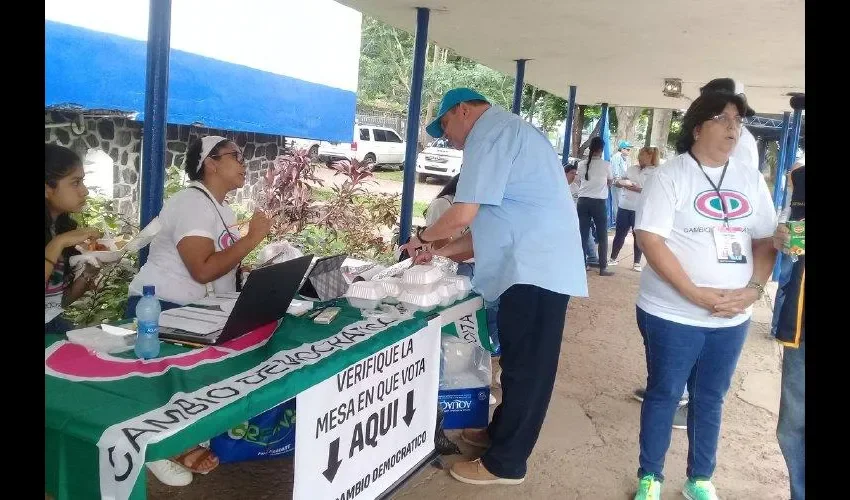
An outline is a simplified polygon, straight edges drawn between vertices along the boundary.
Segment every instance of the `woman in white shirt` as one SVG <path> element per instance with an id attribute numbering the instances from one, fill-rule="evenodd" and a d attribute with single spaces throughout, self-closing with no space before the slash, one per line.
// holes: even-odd
<path id="1" fill-rule="evenodd" d="M 622 188 L 623 192 L 616 220 L 616 230 L 609 264 L 616 265 L 619 253 L 623 246 L 628 232 L 634 228 L 636 212 L 640 199 L 640 194 L 647 178 L 660 163 L 660 150 L 655 147 L 643 147 L 638 154 L 638 164 L 628 168 L 624 177 L 614 181 L 614 185 Z M 641 262 L 642 253 L 635 238 L 633 254 L 633 271 L 641 271 Z"/>
<path id="2" fill-rule="evenodd" d="M 190 144 L 186 158 L 185 169 L 190 181 L 189 186 L 167 200 L 158 216 L 162 227 L 151 242 L 148 259 L 129 286 L 128 316 L 132 317 L 144 285 L 153 285 L 164 310 L 185 305 L 202 298 L 209 293 L 233 292 L 237 290 L 237 273 L 241 260 L 263 240 L 270 230 L 271 222 L 262 211 L 256 211 L 250 221 L 247 235 L 240 238 L 235 214 L 225 202 L 225 197 L 231 191 L 245 185 L 246 173 L 242 152 L 235 143 L 221 136 L 207 136 Z"/>
<path id="3" fill-rule="evenodd" d="M 246 236 L 239 238 L 235 214 L 224 201 L 227 193 L 244 185 L 246 177 L 246 169 L 242 152 L 235 143 L 221 136 L 208 136 L 189 144 L 186 158 L 185 169 L 190 180 L 190 185 L 166 201 L 159 215 L 161 228 L 151 242 L 148 259 L 130 284 L 127 317 L 133 317 L 143 286 L 153 285 L 163 310 L 182 306 L 202 298 L 209 292 L 233 292 L 237 290 L 237 273 L 241 260 L 263 240 L 270 230 L 271 222 L 260 210 L 254 213 Z M 146 465 L 162 483 L 172 486 L 186 486 L 192 481 L 192 471 L 205 474 L 218 465 L 218 458 L 205 448 L 197 446 L 171 459 L 151 462 Z"/>
<path id="4" fill-rule="evenodd" d="M 637 305 L 637 323 L 644 340 L 648 380 L 641 413 L 639 472 L 640 482 L 636 499 L 659 498 L 663 466 L 671 438 L 674 415 L 686 384 L 690 395 L 687 425 L 689 446 L 684 496 L 690 499 L 717 499 L 711 479 L 714 472 L 724 396 L 728 390 L 748 330 L 752 304 L 762 296 L 764 283 L 769 279 L 775 259 L 772 237 L 777 221 L 769 189 L 759 171 L 730 157 L 738 140 L 748 104 L 741 96 L 729 93 L 704 93 L 692 103 L 683 119 L 682 131 L 677 148 L 680 155 L 666 162 L 647 180 L 637 212 L 635 234 L 650 266 L 642 273 Z M 735 258 L 733 247 L 740 245 L 744 258 Z"/>
<path id="5" fill-rule="evenodd" d="M 583 242 L 587 241 L 590 231 L 591 220 L 596 228 L 598 236 L 598 254 L 600 258 L 600 276 L 610 276 L 614 274 L 607 269 L 607 262 L 604 257 L 608 255 L 607 224 L 607 209 L 606 204 L 609 194 L 609 188 L 613 182 L 612 167 L 610 163 L 601 158 L 604 146 L 603 138 L 595 137 L 591 140 L 587 160 L 579 162 L 577 177 L 579 183 L 577 209 L 579 220 L 581 237 Z M 586 254 L 584 259 L 587 265 Z"/>

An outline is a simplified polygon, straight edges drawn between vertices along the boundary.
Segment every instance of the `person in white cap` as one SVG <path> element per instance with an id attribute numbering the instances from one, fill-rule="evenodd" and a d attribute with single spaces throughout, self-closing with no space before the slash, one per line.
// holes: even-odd
<path id="1" fill-rule="evenodd" d="M 221 136 L 206 136 L 189 144 L 184 168 L 190 180 L 189 185 L 166 201 L 158 217 L 162 227 L 151 242 L 148 260 L 130 283 L 127 316 L 132 317 L 144 286 L 153 285 L 163 310 L 185 305 L 203 298 L 209 292 L 237 292 L 238 271 L 241 262 L 269 233 L 272 221 L 261 211 L 256 211 L 250 221 L 247 235 L 240 238 L 235 214 L 225 201 L 226 194 L 245 185 L 246 169 L 242 152 L 235 143 Z M 170 459 L 151 462 L 146 465 L 162 483 L 172 486 L 184 486 L 192 482 L 192 472 L 207 473 L 218 465 L 218 458 L 205 448 L 198 446 Z"/>
<path id="2" fill-rule="evenodd" d="M 760 166 L 757 142 L 751 132 L 744 126 L 741 131 L 738 143 L 732 155 L 737 161 L 749 165 L 758 170 Z M 705 86 L 700 89 L 701 94 L 708 92 L 716 92 L 731 93 L 737 95 L 742 98 L 747 106 L 747 111 L 745 117 L 749 118 L 757 114 L 747 102 L 743 83 L 731 78 L 717 78 L 708 82 Z"/>

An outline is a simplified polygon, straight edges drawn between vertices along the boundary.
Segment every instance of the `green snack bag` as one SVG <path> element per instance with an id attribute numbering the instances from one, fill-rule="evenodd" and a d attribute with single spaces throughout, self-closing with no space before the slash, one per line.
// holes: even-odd
<path id="1" fill-rule="evenodd" d="M 790 254 L 799 256 L 805 254 L 805 220 L 799 221 L 788 221 L 786 224 L 789 229 L 790 237 L 789 242 L 787 245 Z"/>

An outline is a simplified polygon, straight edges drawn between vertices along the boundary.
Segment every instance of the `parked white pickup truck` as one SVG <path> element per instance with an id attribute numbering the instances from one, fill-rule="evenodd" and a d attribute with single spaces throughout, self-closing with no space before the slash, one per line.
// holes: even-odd
<path id="1" fill-rule="evenodd" d="M 378 166 L 387 167 L 396 167 L 401 169 L 404 161 L 405 149 L 405 143 L 396 131 L 389 128 L 364 125 L 357 125 L 354 130 L 353 140 L 349 143 L 343 142 L 332 142 L 322 141 L 318 150 L 318 160 L 323 161 L 332 161 L 355 158 L 359 161 L 370 161 Z"/>

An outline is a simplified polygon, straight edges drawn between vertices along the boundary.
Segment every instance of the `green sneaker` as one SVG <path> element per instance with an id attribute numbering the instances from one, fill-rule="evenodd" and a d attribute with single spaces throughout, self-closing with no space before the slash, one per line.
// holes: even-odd
<path id="1" fill-rule="evenodd" d="M 652 474 L 645 474 L 640 480 L 637 492 L 634 497 L 634 500 L 660 500 L 662 483 Z"/>
<path id="2" fill-rule="evenodd" d="M 688 479 L 685 484 L 683 491 L 683 495 L 689 500 L 719 500 L 715 488 L 710 480 L 694 480 Z"/>

